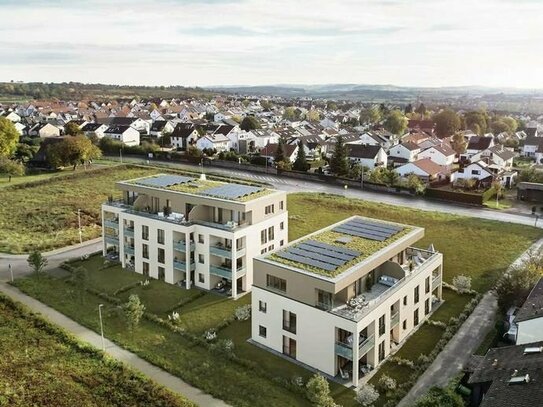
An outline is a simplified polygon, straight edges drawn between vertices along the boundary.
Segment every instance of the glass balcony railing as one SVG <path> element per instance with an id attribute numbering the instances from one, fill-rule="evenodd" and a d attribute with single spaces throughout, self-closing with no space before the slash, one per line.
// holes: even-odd
<path id="1" fill-rule="evenodd" d="M 117 245 L 119 244 L 119 240 L 117 236 L 107 235 L 105 235 L 105 239 L 106 243 L 110 244 Z"/>
<path id="2" fill-rule="evenodd" d="M 441 285 L 442 283 L 441 279 L 441 275 L 438 275 L 434 277 L 432 281 L 432 290 Z"/>
<path id="3" fill-rule="evenodd" d="M 173 263 L 174 265 L 174 269 L 180 270 L 182 271 L 186 271 L 187 267 L 187 263 L 183 261 L 176 260 L 175 259 Z M 190 271 L 191 271 L 195 270 L 195 263 L 190 263 Z"/>
<path id="4" fill-rule="evenodd" d="M 232 278 L 232 272 L 230 268 L 222 266 L 211 265 L 210 268 L 210 274 L 225 278 L 231 280 Z M 237 277 L 241 277 L 241 276 L 245 275 L 246 269 L 242 267 L 237 269 L 236 272 Z"/>
<path id="5" fill-rule="evenodd" d="M 335 346 L 335 353 L 340 356 L 344 357 L 345 359 L 352 360 L 353 358 L 353 352 L 351 346 L 347 344 L 340 341 L 336 341 Z"/>
<path id="6" fill-rule="evenodd" d="M 107 219 L 104 221 L 104 225 L 111 228 L 116 229 L 119 227 L 119 223 L 118 220 L 112 219 Z"/>
<path id="7" fill-rule="evenodd" d="M 130 237 L 134 237 L 134 230 L 133 226 L 132 228 L 125 226 L 124 229 L 124 235 Z"/>
<path id="8" fill-rule="evenodd" d="M 399 312 L 395 312 L 391 317 L 391 328 L 394 327 L 399 324 L 400 319 L 399 316 Z"/>
<path id="9" fill-rule="evenodd" d="M 187 247 L 186 243 L 184 241 L 174 242 L 174 249 L 178 251 L 185 252 Z M 196 243 L 192 242 L 190 244 L 190 251 L 194 251 L 195 249 L 195 244 Z"/>
<path id="10" fill-rule="evenodd" d="M 370 350 L 374 347 L 375 342 L 374 337 L 374 335 L 371 335 L 359 344 L 359 357 L 365 355 Z"/>
<path id="11" fill-rule="evenodd" d="M 124 246 L 124 250 L 125 254 L 127 254 L 134 255 L 135 251 L 134 247 L 132 246 Z"/>
<path id="12" fill-rule="evenodd" d="M 218 244 L 210 246 L 210 253 L 217 256 L 231 259 L 232 257 L 232 248 L 228 246 Z M 245 248 L 238 248 L 236 252 L 236 257 L 238 257 L 244 254 L 245 254 Z"/>

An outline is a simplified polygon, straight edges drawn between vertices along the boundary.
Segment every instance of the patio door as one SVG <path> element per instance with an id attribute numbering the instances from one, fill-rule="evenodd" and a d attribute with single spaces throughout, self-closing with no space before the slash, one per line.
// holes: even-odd
<path id="1" fill-rule="evenodd" d="M 296 340 L 293 339 L 286 336 L 283 336 L 283 354 L 284 354 L 294 359 L 296 359 Z"/>

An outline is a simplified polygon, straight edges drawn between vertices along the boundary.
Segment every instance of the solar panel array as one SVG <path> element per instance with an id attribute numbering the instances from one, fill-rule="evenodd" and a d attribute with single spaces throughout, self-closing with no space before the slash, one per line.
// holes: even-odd
<path id="1" fill-rule="evenodd" d="M 147 178 L 136 181 L 137 185 L 138 184 L 155 187 L 167 187 L 175 185 L 187 183 L 195 180 L 194 178 L 182 176 L 174 175 L 161 175 L 155 177 Z"/>
<path id="2" fill-rule="evenodd" d="M 258 192 L 265 188 L 236 184 L 226 184 L 224 185 L 218 186 L 201 192 L 201 194 L 220 198 L 231 199 L 235 199 Z"/>
<path id="3" fill-rule="evenodd" d="M 404 229 L 403 227 L 387 224 L 380 223 L 359 219 L 353 219 L 336 227 L 332 230 L 336 232 L 378 241 L 384 241 Z"/>
<path id="4" fill-rule="evenodd" d="M 307 240 L 299 244 L 287 248 L 276 253 L 276 255 L 282 258 L 328 271 L 333 271 L 362 254 L 355 250 L 349 249 L 312 240 Z"/>

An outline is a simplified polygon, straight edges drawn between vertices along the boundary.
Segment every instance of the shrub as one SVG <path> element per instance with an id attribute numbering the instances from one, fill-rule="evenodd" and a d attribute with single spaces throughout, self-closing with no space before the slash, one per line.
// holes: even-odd
<path id="1" fill-rule="evenodd" d="M 387 392 L 396 389 L 397 385 L 396 381 L 388 375 L 384 374 L 380 378 L 378 382 L 378 386 L 380 390 L 386 393 Z"/>
<path id="2" fill-rule="evenodd" d="M 235 318 L 240 321 L 244 321 L 248 320 L 251 316 L 251 306 L 252 305 L 249 304 L 236 308 L 235 313 Z"/>
<path id="3" fill-rule="evenodd" d="M 452 281 L 453 285 L 457 290 L 460 293 L 466 293 L 470 292 L 471 288 L 471 277 L 469 277 L 462 275 L 458 275 L 460 276 L 455 276 Z"/>
<path id="4" fill-rule="evenodd" d="M 206 341 L 210 342 L 216 339 L 217 338 L 217 334 L 215 330 L 213 329 L 209 329 L 211 330 L 207 330 L 204 334 L 204 337 Z"/>
<path id="5" fill-rule="evenodd" d="M 331 396 L 328 382 L 322 375 L 316 374 L 309 380 L 306 386 L 307 393 L 307 397 L 315 406 L 320 407 L 332 407 L 336 406 L 335 402 Z"/>
<path id="6" fill-rule="evenodd" d="M 218 352 L 223 354 L 230 355 L 233 353 L 234 347 L 234 342 L 230 339 L 222 339 L 217 342 L 214 347 L 213 350 L 218 351 Z"/>
<path id="7" fill-rule="evenodd" d="M 379 398 L 379 394 L 377 390 L 370 384 L 363 384 L 357 392 L 355 397 L 355 401 L 362 406 L 367 407 L 372 405 Z"/>

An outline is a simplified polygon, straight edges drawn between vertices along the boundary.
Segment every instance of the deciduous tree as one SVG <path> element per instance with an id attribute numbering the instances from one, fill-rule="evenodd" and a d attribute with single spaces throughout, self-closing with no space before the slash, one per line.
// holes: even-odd
<path id="1" fill-rule="evenodd" d="M 100 149 L 84 136 L 67 137 L 59 142 L 51 144 L 47 148 L 46 153 L 47 161 L 51 166 L 56 168 L 68 166 L 73 166 L 74 171 L 76 169 L 77 165 L 86 163 L 92 160 L 100 158 L 102 154 Z"/>
<path id="2" fill-rule="evenodd" d="M 374 125 L 380 122 L 382 117 L 380 109 L 374 106 L 368 108 L 361 111 L 360 118 L 360 123 L 363 124 L 370 125 Z"/>
<path id="3" fill-rule="evenodd" d="M 37 251 L 33 251 L 27 258 L 27 262 L 37 277 L 39 278 L 44 271 L 48 263 L 48 260 L 44 257 L 43 257 L 41 253 Z"/>
<path id="4" fill-rule="evenodd" d="M 407 127 L 408 121 L 404 114 L 398 110 L 392 110 L 386 117 L 384 123 L 384 128 L 394 134 L 398 135 L 402 135 L 405 131 Z"/>
<path id="5" fill-rule="evenodd" d="M 248 131 L 256 129 L 260 129 L 261 127 L 260 123 L 256 117 L 252 116 L 245 116 L 243 120 L 240 125 L 240 129 L 246 131 Z"/>
<path id="6" fill-rule="evenodd" d="M 144 314 L 145 310 L 145 305 L 141 302 L 139 297 L 135 294 L 130 294 L 129 298 L 127 303 L 123 305 L 123 308 L 129 330 L 134 331 L 137 327 L 139 325 L 140 321 Z"/>
<path id="7" fill-rule="evenodd" d="M 75 136 L 83 134 L 82 130 L 80 129 L 78 124 L 72 121 L 70 122 L 69 122 L 64 126 L 64 130 L 66 135 Z"/>
<path id="8" fill-rule="evenodd" d="M 464 136 L 461 132 L 456 132 L 453 136 L 452 138 L 451 145 L 454 150 L 458 155 L 463 154 L 466 150 L 468 143 Z"/>
<path id="9" fill-rule="evenodd" d="M 322 375 L 316 374 L 307 382 L 306 386 L 307 396 L 310 401 L 314 406 L 319 407 L 335 407 L 337 406 L 330 394 L 330 390 L 328 382 Z"/>
<path id="10" fill-rule="evenodd" d="M 435 130 L 437 135 L 441 138 L 443 138 L 451 136 L 460 129 L 461 125 L 461 121 L 459 117 L 456 112 L 450 109 L 445 109 L 433 116 L 433 119 L 436 125 Z"/>
<path id="11" fill-rule="evenodd" d="M 4 117 L 0 117 L 0 157 L 5 157 L 10 158 L 14 153 L 20 136 L 12 122 Z"/>

